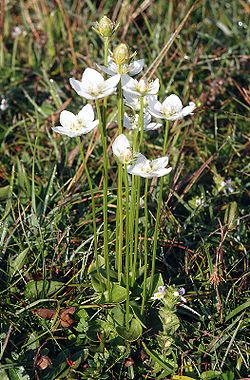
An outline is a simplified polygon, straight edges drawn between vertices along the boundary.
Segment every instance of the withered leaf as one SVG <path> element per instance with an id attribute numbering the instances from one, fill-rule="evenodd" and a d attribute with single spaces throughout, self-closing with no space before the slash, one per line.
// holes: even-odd
<path id="1" fill-rule="evenodd" d="M 71 307 L 69 308 L 65 308 L 60 310 L 59 314 L 60 322 L 61 326 L 67 328 L 71 326 L 74 322 L 74 319 L 71 317 L 74 313 L 76 309 L 75 307 Z M 47 319 L 53 319 L 56 314 L 56 310 L 54 309 L 41 308 L 39 309 L 35 309 L 31 311 L 35 314 L 36 314 L 42 318 Z"/>
<path id="2" fill-rule="evenodd" d="M 36 365 L 39 369 L 43 370 L 52 365 L 52 363 L 51 359 L 47 356 L 40 355 L 42 356 L 39 356 L 37 360 Z"/>
<path id="3" fill-rule="evenodd" d="M 35 314 L 36 314 L 42 318 L 47 319 L 52 319 L 55 315 L 56 311 L 51 309 L 43 308 L 39 308 L 41 309 L 35 309 L 31 311 Z"/>
<path id="4" fill-rule="evenodd" d="M 71 308 L 66 308 L 61 310 L 60 315 L 60 322 L 63 328 L 64 327 L 69 327 L 74 323 L 74 319 L 70 316 L 73 315 L 76 309 L 75 307 L 69 307 Z"/>

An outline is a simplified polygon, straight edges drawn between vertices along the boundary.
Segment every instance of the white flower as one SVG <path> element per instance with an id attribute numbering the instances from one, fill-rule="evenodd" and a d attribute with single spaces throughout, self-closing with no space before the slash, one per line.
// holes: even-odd
<path id="1" fill-rule="evenodd" d="M 9 106 L 8 103 L 7 99 L 3 98 L 5 99 L 2 99 L 0 106 L 1 111 L 5 111 L 8 107 Z"/>
<path id="2" fill-rule="evenodd" d="M 117 136 L 113 144 L 112 145 L 112 149 L 115 156 L 124 164 L 131 162 L 133 156 L 132 153 L 130 146 L 130 144 L 127 138 L 124 134 L 119 134 L 121 135 Z"/>
<path id="3" fill-rule="evenodd" d="M 87 133 L 94 129 L 98 124 L 98 120 L 94 120 L 94 112 L 92 107 L 90 104 L 86 104 L 76 116 L 73 113 L 66 110 L 63 110 L 60 115 L 60 120 L 61 126 L 59 126 L 52 128 L 55 132 L 66 135 L 70 137 L 74 137 L 82 135 Z"/>
<path id="4" fill-rule="evenodd" d="M 194 102 L 190 102 L 189 105 L 183 108 L 182 102 L 181 101 L 179 97 L 173 94 L 169 95 L 161 104 L 157 99 L 151 98 L 149 100 L 149 112 L 154 116 L 158 118 L 161 118 L 169 120 L 177 120 L 181 119 L 190 114 L 192 114 L 193 111 L 196 107 Z"/>
<path id="5" fill-rule="evenodd" d="M 156 159 L 151 161 L 149 160 L 143 155 L 139 153 L 137 157 L 136 161 L 133 165 L 129 165 L 128 168 L 128 173 L 146 178 L 160 177 L 165 175 L 171 172 L 172 168 L 173 167 L 167 168 L 166 167 L 168 164 L 169 160 L 167 156 Z"/>
<path id="6" fill-rule="evenodd" d="M 123 90 L 127 91 L 127 92 L 136 96 L 156 95 L 158 93 L 160 84 L 158 79 L 153 80 L 155 81 L 149 81 L 142 79 L 138 81 L 132 78 L 128 79 L 127 77 L 127 79 L 123 85 Z"/>
<path id="7" fill-rule="evenodd" d="M 120 75 L 118 74 L 113 76 L 106 81 L 101 74 L 95 70 L 88 67 L 83 73 L 81 81 L 79 81 L 73 78 L 70 78 L 70 83 L 74 90 L 81 96 L 85 98 L 90 100 L 102 98 L 107 96 L 111 94 L 115 91 L 117 85 L 120 79 Z"/>
<path id="8" fill-rule="evenodd" d="M 11 34 L 12 38 L 15 38 L 22 34 L 23 31 L 21 26 L 18 25 L 14 27 Z"/>
<path id="9" fill-rule="evenodd" d="M 166 293 L 166 287 L 164 286 L 160 286 L 159 285 L 158 290 L 157 292 L 153 294 L 152 299 L 155 300 L 163 299 Z"/>
<path id="10" fill-rule="evenodd" d="M 130 130 L 132 130 L 137 129 L 137 128 L 139 121 L 139 114 L 136 114 L 132 116 L 128 116 L 128 115 L 125 111 L 124 116 L 124 127 Z M 157 123 L 152 123 L 151 120 L 151 116 L 147 111 L 144 115 L 144 130 L 146 131 L 155 130 L 159 129 L 162 125 L 163 124 Z"/>
<path id="11" fill-rule="evenodd" d="M 220 185 L 221 185 L 222 188 L 230 193 L 234 192 L 235 190 L 233 186 L 232 185 L 232 181 L 229 177 L 229 179 L 224 181 L 224 180 L 222 181 Z"/>
<path id="12" fill-rule="evenodd" d="M 144 64 L 144 59 L 136 60 L 132 62 L 129 64 L 124 64 L 120 65 L 120 67 L 114 62 L 111 56 L 109 56 L 108 59 L 108 66 L 97 65 L 98 68 L 107 74 L 111 76 L 113 76 L 117 74 L 121 74 L 122 79 L 127 73 L 127 75 L 132 76 L 136 75 L 140 72 L 142 71 Z"/>
<path id="13" fill-rule="evenodd" d="M 124 101 L 125 105 L 137 112 L 138 111 L 139 113 L 140 109 L 140 98 L 125 91 L 123 91 Z M 148 95 L 143 98 L 144 102 L 144 109 L 146 113 L 148 106 L 149 102 L 149 98 L 157 98 L 156 95 Z"/>

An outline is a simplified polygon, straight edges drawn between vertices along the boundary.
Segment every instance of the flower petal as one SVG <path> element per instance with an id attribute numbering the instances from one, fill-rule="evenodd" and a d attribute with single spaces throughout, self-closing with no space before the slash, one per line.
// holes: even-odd
<path id="1" fill-rule="evenodd" d="M 104 82 L 104 78 L 103 77 L 99 72 L 94 69 L 90 68 L 87 68 L 84 72 L 82 76 L 82 83 L 84 86 L 84 87 L 89 85 L 89 83 L 93 83 L 96 85 L 100 85 Z"/>
<path id="2" fill-rule="evenodd" d="M 112 145 L 113 154 L 119 158 L 120 158 L 121 154 L 127 149 L 130 148 L 130 144 L 127 138 L 124 134 L 119 134 L 121 135 L 117 136 Z"/>
<path id="3" fill-rule="evenodd" d="M 128 113 L 124 113 L 123 123 L 124 127 L 128 129 L 132 129 L 131 127 L 130 120 L 127 114 Z"/>
<path id="4" fill-rule="evenodd" d="M 79 132 L 81 132 L 81 134 L 86 134 L 93 130 L 94 128 L 98 126 L 99 123 L 98 120 L 94 120 L 96 121 L 89 122 L 85 127 L 80 129 Z"/>
<path id="5" fill-rule="evenodd" d="M 173 94 L 171 94 L 163 101 L 162 106 L 164 108 L 169 108 L 171 111 L 176 113 L 181 111 L 183 107 L 182 103 L 180 99 L 177 95 Z"/>
<path id="6" fill-rule="evenodd" d="M 92 105 L 88 104 L 84 106 L 78 114 L 78 118 L 79 116 L 85 123 L 92 122 L 94 119 L 94 111 Z"/>
<path id="7" fill-rule="evenodd" d="M 169 161 L 169 160 L 168 156 L 164 156 L 166 157 L 161 157 L 157 159 L 153 160 L 152 159 L 152 164 L 151 164 L 154 170 L 154 171 L 159 169 L 161 168 L 165 168 L 167 165 Z"/>
<path id="8" fill-rule="evenodd" d="M 71 86 L 78 94 L 82 89 L 82 83 L 79 81 L 73 78 L 69 78 L 71 79 L 69 81 Z"/>
<path id="9" fill-rule="evenodd" d="M 152 172 L 152 176 L 155 177 L 161 177 L 168 174 L 172 171 L 172 167 L 168 167 L 170 168 L 161 168 L 157 170 L 154 172 Z"/>
<path id="10" fill-rule="evenodd" d="M 142 71 L 144 64 L 144 59 L 139 59 L 141 60 L 136 60 L 132 62 L 129 66 L 129 74 L 132 76 L 136 75 L 140 72 Z"/>
<path id="11" fill-rule="evenodd" d="M 120 80 L 120 74 L 117 74 L 113 76 L 105 81 L 105 90 L 113 88 L 116 88 L 117 85 Z"/>
<path id="12" fill-rule="evenodd" d="M 149 94 L 156 95 L 158 93 L 160 85 L 159 79 L 158 78 L 154 80 L 154 81 L 150 86 L 150 90 L 148 92 Z"/>
<path id="13" fill-rule="evenodd" d="M 96 64 L 96 65 L 98 68 L 98 69 L 111 76 L 115 75 L 117 72 L 112 70 L 110 66 L 110 64 L 108 67 L 101 65 Z"/>
<path id="14" fill-rule="evenodd" d="M 154 123 L 154 122 L 152 123 L 147 124 L 149 125 L 145 125 L 144 130 L 147 131 L 156 130 L 162 127 L 162 124 L 158 123 Z"/>
<path id="15" fill-rule="evenodd" d="M 67 128 L 60 126 L 55 126 L 57 127 L 52 127 L 52 130 L 55 132 L 59 133 L 63 135 L 66 135 L 70 137 L 74 137 L 70 135 L 72 134 L 69 128 Z"/>
<path id="16" fill-rule="evenodd" d="M 72 123 L 74 123 L 76 119 L 76 117 L 72 112 L 65 110 L 63 110 L 60 114 L 60 124 L 65 128 L 70 127 Z"/>

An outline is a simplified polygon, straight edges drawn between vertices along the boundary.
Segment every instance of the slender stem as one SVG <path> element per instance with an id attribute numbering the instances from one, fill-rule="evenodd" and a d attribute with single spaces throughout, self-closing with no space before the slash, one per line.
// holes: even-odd
<path id="1" fill-rule="evenodd" d="M 144 98 L 142 97 L 140 97 L 140 105 L 139 118 L 137 127 L 135 131 L 133 145 L 133 150 L 135 154 L 139 149 L 142 142 L 142 140 L 144 129 L 144 120 L 143 116 L 144 106 Z M 138 139 L 139 133 L 140 131 L 140 140 L 138 143 Z"/>
<path id="2" fill-rule="evenodd" d="M 125 266 L 126 286 L 126 290 L 127 294 L 126 299 L 126 329 L 130 328 L 129 327 L 129 300 L 130 290 L 129 292 L 130 286 L 130 280 L 129 276 L 130 272 L 129 249 L 129 221 L 130 217 L 129 210 L 129 190 L 128 177 L 127 168 L 125 164 L 124 177 L 125 190 L 126 204 L 126 247 Z"/>
<path id="3" fill-rule="evenodd" d="M 144 98 L 142 95 L 140 98 L 140 111 L 139 118 L 140 130 L 140 134 L 139 151 L 141 146 L 142 145 L 144 132 L 144 119 L 143 115 L 144 107 Z"/>
<path id="4" fill-rule="evenodd" d="M 135 275 L 137 268 L 137 258 L 138 244 L 139 222 L 140 200 L 140 183 L 141 185 L 140 177 L 136 177 L 135 180 L 135 184 L 136 194 L 134 195 L 132 189 L 132 209 L 136 208 L 135 209 L 135 220 L 134 224 L 135 228 L 134 239 L 134 261 L 132 267 L 133 268 L 132 273 L 132 283 L 134 286 L 135 279 Z M 140 147 L 142 143 L 143 134 L 144 130 L 144 119 L 143 115 L 144 107 L 144 98 L 140 96 L 140 108 L 138 124 L 135 132 L 133 146 L 133 151 L 135 154 Z M 139 132 L 140 130 L 140 140 L 138 143 L 138 138 Z M 131 258 L 132 260 L 132 256 L 131 254 Z"/>
<path id="5" fill-rule="evenodd" d="M 102 284 L 100 273 L 99 263 L 98 256 L 97 235 L 96 215 L 96 211 L 94 194 L 93 187 L 91 179 L 84 154 L 81 139 L 79 135 L 78 139 L 78 143 L 81 156 L 87 178 L 88 183 L 91 195 L 91 199 L 93 218 L 93 222 L 94 242 L 94 251 L 96 266 L 97 275 L 99 280 L 100 284 Z"/>
<path id="6" fill-rule="evenodd" d="M 137 260 L 137 250 L 134 251 L 134 266 L 133 263 L 133 258 L 134 238 L 134 227 L 136 211 L 137 210 L 136 205 L 136 187 L 137 189 L 136 182 L 137 178 L 136 176 L 132 176 L 131 193 L 131 199 L 130 216 L 129 231 L 130 253 L 129 251 L 130 259 L 130 266 L 132 273 L 131 285 L 134 286 L 136 274 Z"/>
<path id="7" fill-rule="evenodd" d="M 109 41 L 109 37 L 104 37 L 104 66 L 107 66 L 108 64 L 108 53 Z M 103 118 L 103 122 L 104 128 L 106 128 L 107 114 L 107 97 L 105 97 L 103 101 Z M 106 79 L 107 78 L 107 74 L 104 74 L 104 78 Z"/>
<path id="8" fill-rule="evenodd" d="M 108 162 L 107 147 L 106 130 L 103 125 L 102 121 L 101 112 L 98 100 L 96 100 L 96 108 L 99 121 L 99 129 L 100 131 L 103 150 L 103 165 L 104 169 L 103 188 L 103 209 L 104 231 L 104 253 L 105 267 L 107 275 L 107 287 L 109 295 L 111 295 L 110 278 L 110 267 L 108 251 Z"/>
<path id="9" fill-rule="evenodd" d="M 152 293 L 153 289 L 153 280 L 155 272 L 156 256 L 157 244 L 159 232 L 160 215 L 161 211 L 162 201 L 163 187 L 164 177 L 160 177 L 160 185 L 158 201 L 156 217 L 154 234 L 153 241 L 152 263 L 152 266 L 150 280 L 150 294 Z M 168 136 L 169 128 L 169 123 L 167 120 L 166 122 L 163 147 L 163 156 L 166 155 L 167 149 Z"/>
<path id="10" fill-rule="evenodd" d="M 118 281 L 121 282 L 122 268 L 122 260 L 123 238 L 123 218 L 122 195 L 122 184 L 123 168 L 121 162 L 118 165 L 118 183 L 117 198 L 116 221 L 116 255 L 117 253 L 116 260 L 116 266 L 118 273 Z M 118 133 L 121 134 L 123 130 L 123 106 L 122 89 L 121 80 L 118 85 Z"/>
<path id="11" fill-rule="evenodd" d="M 145 181 L 144 203 L 145 215 L 145 224 L 144 243 L 144 270 L 143 287 L 142 300 L 141 311 L 141 315 L 143 315 L 145 305 L 147 289 L 147 280 L 148 252 L 148 207 L 147 203 L 148 187 L 148 178 L 146 178 Z"/>
<path id="12" fill-rule="evenodd" d="M 123 238 L 123 215 L 122 194 L 122 174 L 123 170 L 122 165 L 121 163 L 118 163 L 118 180 L 117 199 L 116 220 L 116 255 L 117 253 L 116 260 L 117 258 L 116 266 L 118 273 L 118 279 L 119 283 L 121 282 L 122 270 L 122 260 Z"/>

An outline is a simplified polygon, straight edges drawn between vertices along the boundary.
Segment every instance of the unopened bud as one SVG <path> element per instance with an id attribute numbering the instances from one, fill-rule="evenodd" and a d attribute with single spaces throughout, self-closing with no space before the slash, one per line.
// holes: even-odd
<path id="1" fill-rule="evenodd" d="M 129 50 L 128 46 L 124 43 L 121 43 L 114 49 L 113 54 L 113 58 L 114 62 L 118 65 L 121 65 L 125 63 L 129 60 L 130 56 Z"/>
<path id="2" fill-rule="evenodd" d="M 107 16 L 103 16 L 98 24 L 98 30 L 100 34 L 104 37 L 111 37 L 114 28 L 114 24 Z"/>

